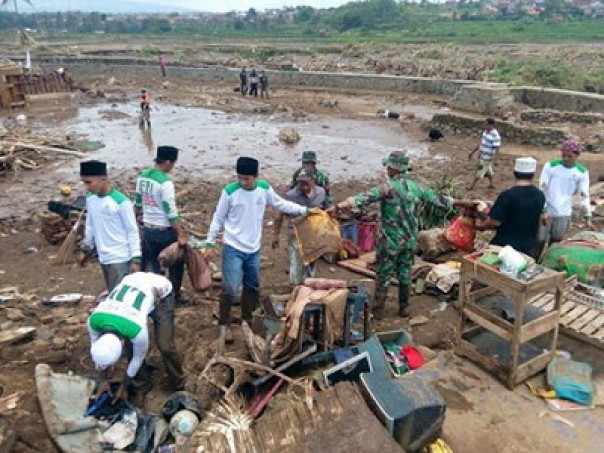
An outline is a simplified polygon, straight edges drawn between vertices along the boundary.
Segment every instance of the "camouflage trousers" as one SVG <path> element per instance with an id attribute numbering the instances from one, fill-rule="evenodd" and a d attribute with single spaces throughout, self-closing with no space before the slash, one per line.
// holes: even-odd
<path id="1" fill-rule="evenodd" d="M 388 249 L 379 242 L 376 249 L 377 278 L 376 285 L 386 289 L 389 285 L 391 278 L 396 277 L 401 285 L 409 285 L 411 282 L 411 270 L 413 263 L 414 254 L 412 250 L 405 249 L 393 251 Z"/>

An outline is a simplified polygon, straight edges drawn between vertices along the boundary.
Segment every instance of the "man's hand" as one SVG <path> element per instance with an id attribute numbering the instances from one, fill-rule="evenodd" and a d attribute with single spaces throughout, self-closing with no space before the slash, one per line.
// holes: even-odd
<path id="1" fill-rule="evenodd" d="M 279 248 L 279 237 L 277 236 L 275 236 L 271 244 L 271 248 L 274 250 L 278 248 Z"/>
<path id="2" fill-rule="evenodd" d="M 140 272 L 141 268 L 140 262 L 136 261 L 131 261 L 129 268 L 130 273 L 133 273 Z"/>
<path id="3" fill-rule="evenodd" d="M 548 225 L 550 218 L 549 213 L 547 212 L 543 212 L 541 215 L 541 221 L 544 226 L 547 225 Z"/>
<path id="4" fill-rule="evenodd" d="M 313 207 L 311 208 L 307 208 L 308 215 L 316 215 L 321 213 L 323 211 L 319 208 L 317 207 Z"/>
<path id="5" fill-rule="evenodd" d="M 126 401 L 128 398 L 128 394 L 127 385 L 125 381 L 122 381 L 118 390 L 111 404 L 115 404 L 118 400 L 122 400 Z"/>
<path id="6" fill-rule="evenodd" d="M 106 392 L 112 397 L 113 395 L 111 391 L 110 383 L 107 379 L 103 379 L 97 390 L 95 397 L 95 400 L 98 400 L 102 394 Z"/>
<path id="7" fill-rule="evenodd" d="M 203 257 L 210 260 L 214 255 L 215 251 L 215 246 L 214 244 L 204 243 L 202 247 L 199 249 Z"/>
<path id="8" fill-rule="evenodd" d="M 187 236 L 183 234 L 181 235 L 179 235 L 177 239 L 178 245 L 181 249 L 182 248 L 186 247 L 188 240 Z"/>
<path id="9" fill-rule="evenodd" d="M 83 251 L 79 251 L 76 257 L 76 260 L 79 266 L 84 267 L 88 258 L 88 255 Z"/>
<path id="10" fill-rule="evenodd" d="M 324 210 L 326 213 L 332 217 L 338 216 L 337 215 L 338 211 L 338 207 L 337 205 L 333 205 Z"/>

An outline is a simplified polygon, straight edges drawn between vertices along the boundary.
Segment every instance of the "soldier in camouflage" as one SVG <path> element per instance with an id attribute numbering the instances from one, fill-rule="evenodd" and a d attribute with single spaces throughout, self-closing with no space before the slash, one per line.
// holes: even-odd
<path id="1" fill-rule="evenodd" d="M 382 162 L 387 171 L 387 181 L 381 185 L 349 198 L 337 205 L 338 210 L 355 206 L 359 207 L 380 201 L 381 224 L 376 253 L 377 259 L 377 277 L 372 312 L 378 320 L 383 317 L 387 292 L 392 275 L 396 274 L 399 284 L 399 317 L 409 317 L 409 289 L 412 263 L 417 243 L 418 227 L 415 211 L 417 205 L 421 200 L 443 207 L 459 206 L 472 206 L 475 202 L 458 200 L 421 187 L 407 176 L 409 159 L 403 152 L 394 151 Z"/>
<path id="2" fill-rule="evenodd" d="M 316 166 L 317 160 L 317 156 L 315 151 L 304 151 L 302 155 L 302 167 L 294 173 L 291 185 L 292 190 L 297 186 L 297 179 L 299 174 L 303 168 L 308 168 L 313 169 L 316 173 L 316 177 L 315 184 L 323 188 L 329 198 L 330 183 L 327 174 L 320 170 Z"/>

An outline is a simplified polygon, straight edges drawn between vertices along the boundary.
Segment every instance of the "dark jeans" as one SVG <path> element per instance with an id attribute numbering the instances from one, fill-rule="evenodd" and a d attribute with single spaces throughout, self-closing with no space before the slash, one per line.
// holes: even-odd
<path id="1" fill-rule="evenodd" d="M 149 267 L 151 271 L 157 274 L 161 274 L 161 270 L 158 257 L 162 250 L 177 240 L 176 232 L 172 228 L 158 229 L 144 227 L 144 250 L 142 260 L 142 270 L 146 272 Z M 180 261 L 169 268 L 169 279 L 173 286 L 174 295 L 176 299 L 180 299 L 180 293 L 184 272 L 184 261 Z"/>
<path id="2" fill-rule="evenodd" d="M 242 95 L 246 95 L 248 90 L 247 82 L 241 80 L 240 89 Z"/>
<path id="3" fill-rule="evenodd" d="M 121 263 L 109 264 L 101 265 L 106 286 L 107 291 L 110 292 L 118 285 L 125 276 L 129 274 L 130 262 Z"/>
<path id="4" fill-rule="evenodd" d="M 243 283 L 243 296 L 241 302 L 242 308 L 242 312 L 251 313 L 254 307 L 249 306 L 257 296 L 259 289 L 260 251 L 251 254 L 240 251 L 228 245 L 224 244 L 222 250 L 222 292 L 220 300 L 220 316 L 219 323 L 224 326 L 230 322 L 230 312 L 231 306 L 237 299 L 239 295 L 239 288 Z"/>
<path id="5" fill-rule="evenodd" d="M 258 84 L 256 84 L 252 83 L 251 86 L 249 95 L 252 96 L 257 97 L 258 95 Z"/>
<path id="6" fill-rule="evenodd" d="M 184 383 L 184 377 L 180 358 L 176 350 L 174 338 L 174 297 L 172 292 L 157 305 L 156 309 L 150 315 L 154 323 L 154 330 L 155 342 L 161 354 L 169 380 L 170 386 L 174 389 L 181 389 Z M 136 390 L 143 391 L 148 391 L 151 387 L 152 368 L 144 361 L 134 380 L 134 386 Z M 129 352 L 131 355 L 131 345 Z"/>

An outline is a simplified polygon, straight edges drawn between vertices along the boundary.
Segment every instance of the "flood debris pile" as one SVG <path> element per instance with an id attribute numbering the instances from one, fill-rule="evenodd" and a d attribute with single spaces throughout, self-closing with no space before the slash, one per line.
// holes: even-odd
<path id="1" fill-rule="evenodd" d="M 36 133 L 25 127 L 18 124 L 5 124 L 4 126 L 0 125 L 0 174 L 21 169 L 30 170 L 38 169 L 46 161 L 60 157 L 84 157 L 84 153 L 78 150 L 77 141 L 70 137 L 61 137 Z M 25 115 L 19 115 L 17 121 L 21 122 L 26 121 Z"/>

